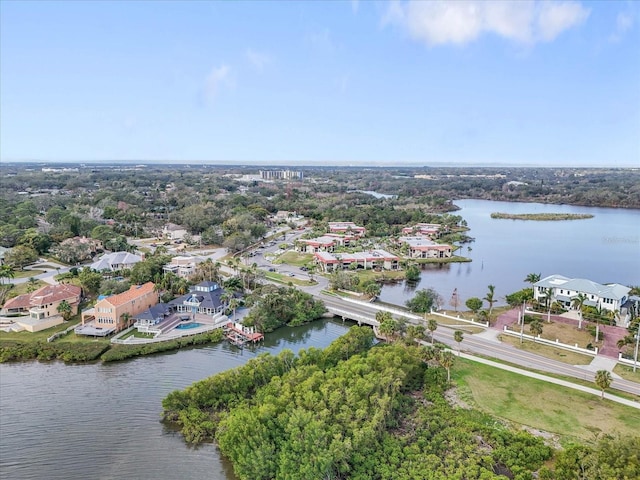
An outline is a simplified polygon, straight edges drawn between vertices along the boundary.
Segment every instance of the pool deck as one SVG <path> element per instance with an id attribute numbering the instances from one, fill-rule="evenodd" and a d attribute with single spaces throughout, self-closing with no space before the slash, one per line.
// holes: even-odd
<path id="1" fill-rule="evenodd" d="M 222 327 L 228 323 L 228 317 L 222 314 L 219 314 L 213 317 L 201 314 L 196 314 L 192 316 L 192 322 L 202 324 L 196 328 L 180 329 L 173 328 L 166 332 L 146 338 L 136 337 L 132 336 L 122 340 L 119 337 L 129 332 L 129 328 L 112 339 L 110 343 L 115 343 L 128 345 L 132 345 L 152 343 L 156 343 L 194 335 L 211 331 Z"/>

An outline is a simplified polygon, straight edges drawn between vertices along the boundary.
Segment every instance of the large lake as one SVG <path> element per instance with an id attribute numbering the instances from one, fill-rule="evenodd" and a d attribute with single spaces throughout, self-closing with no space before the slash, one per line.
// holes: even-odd
<path id="1" fill-rule="evenodd" d="M 60 362 L 46 363 L 32 362 L 13 364 L 0 364 L 0 478 L 9 480 L 162 479 L 220 479 L 235 480 L 231 467 L 211 444 L 196 448 L 188 447 L 178 433 L 169 429 L 160 422 L 161 401 L 170 392 L 221 371 L 241 365 L 258 354 L 265 352 L 276 353 L 285 348 L 295 351 L 310 347 L 323 348 L 347 331 L 349 324 L 323 320 L 298 328 L 284 328 L 267 335 L 264 346 L 255 350 L 240 350 L 225 343 L 152 356 L 113 364 L 65 365 Z"/>
<path id="2" fill-rule="evenodd" d="M 640 210 L 583 207 L 529 203 L 516 203 L 479 200 L 461 200 L 453 202 L 462 209 L 455 212 L 466 220 L 470 229 L 469 235 L 476 239 L 473 243 L 465 244 L 458 253 L 472 258 L 470 263 L 425 266 L 420 281 L 417 285 L 396 284 L 383 287 L 380 299 L 391 303 L 402 304 L 413 296 L 416 289 L 432 287 L 442 296 L 447 309 L 453 292 L 456 288 L 464 310 L 464 300 L 472 297 L 485 297 L 489 283 L 496 286 L 496 295 L 500 303 L 504 303 L 504 296 L 527 286 L 523 279 L 530 273 L 539 273 L 543 276 L 558 274 L 573 278 L 586 278 L 601 283 L 618 283 L 626 285 L 640 285 Z M 490 219 L 492 212 L 521 213 L 583 213 L 595 215 L 590 219 L 563 221 L 531 221 Z"/>

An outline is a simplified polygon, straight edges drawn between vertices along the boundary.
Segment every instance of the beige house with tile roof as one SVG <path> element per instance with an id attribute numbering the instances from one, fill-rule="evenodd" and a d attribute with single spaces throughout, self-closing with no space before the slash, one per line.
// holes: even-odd
<path id="1" fill-rule="evenodd" d="M 58 285 L 46 285 L 31 293 L 20 295 L 9 300 L 5 303 L 2 310 L 4 314 L 17 313 L 25 313 L 29 312 L 30 316 L 36 319 L 42 319 L 47 317 L 59 315 L 57 309 L 61 302 L 66 300 L 72 308 L 72 313 L 77 314 L 82 294 L 81 288 L 77 286 L 68 284 L 62 284 Z"/>
<path id="2" fill-rule="evenodd" d="M 159 299 L 154 282 L 148 282 L 142 285 L 135 285 L 125 292 L 99 300 L 93 308 L 82 311 L 82 325 L 75 330 L 77 334 L 100 336 L 105 336 L 121 330 L 127 326 L 127 314 L 130 322 L 134 316 L 150 308 L 158 303 Z"/>

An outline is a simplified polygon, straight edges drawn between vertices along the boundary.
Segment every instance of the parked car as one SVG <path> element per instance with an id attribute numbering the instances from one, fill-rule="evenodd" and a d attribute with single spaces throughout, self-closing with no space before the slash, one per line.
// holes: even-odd
<path id="1" fill-rule="evenodd" d="M 276 272 L 276 269 L 272 267 L 267 270 L 270 272 Z"/>

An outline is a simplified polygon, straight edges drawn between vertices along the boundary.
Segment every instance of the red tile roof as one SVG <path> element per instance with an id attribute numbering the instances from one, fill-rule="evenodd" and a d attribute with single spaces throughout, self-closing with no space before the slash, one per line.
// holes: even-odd
<path id="1" fill-rule="evenodd" d="M 68 284 L 60 284 L 58 285 L 47 285 L 29 294 L 20 295 L 6 302 L 4 306 L 5 309 L 27 308 L 35 306 L 41 306 L 66 300 L 70 303 L 75 303 L 81 294 L 81 288 L 77 286 Z"/>
<path id="2" fill-rule="evenodd" d="M 148 282 L 142 285 L 134 285 L 130 287 L 130 289 L 122 293 L 115 295 L 109 297 L 103 300 L 109 303 L 113 306 L 119 306 L 127 303 L 137 298 L 145 295 L 154 290 L 155 286 L 154 282 Z"/>

